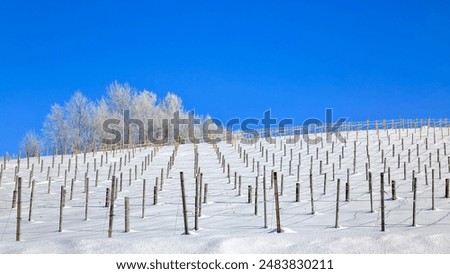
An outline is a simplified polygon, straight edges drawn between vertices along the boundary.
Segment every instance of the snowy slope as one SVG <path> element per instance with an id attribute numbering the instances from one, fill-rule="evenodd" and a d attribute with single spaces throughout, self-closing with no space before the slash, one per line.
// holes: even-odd
<path id="1" fill-rule="evenodd" d="M 194 144 L 180 145 L 172 168 L 167 178 L 167 165 L 175 147 L 150 148 L 109 152 L 106 165 L 106 154 L 101 152 L 87 154 L 86 163 L 83 154 L 58 156 L 52 169 L 52 156 L 41 157 L 44 162 L 42 170 L 37 158 L 31 158 L 28 170 L 26 159 L 21 159 L 19 175 L 23 178 L 22 228 L 21 241 L 15 242 L 17 210 L 12 208 L 12 195 L 15 187 L 14 176 L 17 160 L 8 161 L 2 175 L 0 190 L 0 253 L 240 253 L 450 253 L 450 200 L 445 198 L 445 179 L 450 177 L 446 143 L 450 141 L 448 129 L 436 128 L 369 131 L 369 139 L 365 131 L 344 133 L 349 135 L 347 145 L 337 143 L 327 143 L 312 145 L 308 149 L 305 143 L 287 144 L 284 154 L 285 137 L 277 138 L 276 144 L 269 144 L 264 140 L 252 145 L 240 143 L 234 144 L 218 143 L 218 151 L 210 144 L 198 144 L 199 162 L 204 184 L 208 184 L 207 204 L 203 204 L 198 231 L 194 231 L 194 199 L 195 195 L 194 160 Z M 108 223 L 109 209 L 105 207 L 106 188 L 110 188 L 109 171 L 113 169 L 116 162 L 116 177 L 123 173 L 122 191 L 118 192 L 115 209 L 113 238 L 108 240 Z M 380 191 L 380 173 L 384 171 L 382 156 L 386 158 L 386 169 L 391 168 L 391 179 L 397 182 L 397 200 L 392 200 L 391 187 L 385 174 L 386 232 L 381 232 Z M 272 170 L 278 172 L 278 184 L 280 189 L 282 174 L 284 187 L 280 202 L 283 233 L 277 235 L 273 191 L 270 180 Z M 191 235 L 184 235 L 180 185 L 180 172 L 184 172 Z M 64 170 L 68 170 L 69 158 L 71 165 L 66 187 L 66 206 L 63 211 L 63 233 L 58 232 L 59 217 L 60 189 L 64 182 Z M 258 161 L 260 166 L 258 205 L 258 216 L 254 215 L 255 207 L 253 196 L 251 204 L 247 203 L 247 186 L 252 185 L 254 195 Z M 367 140 L 373 183 L 374 213 L 370 212 L 370 197 L 365 167 L 367 162 Z M 412 226 L 413 193 L 411 180 L 414 169 L 417 177 L 417 227 Z M 131 202 L 131 232 L 124 233 L 124 197 L 129 197 Z M 28 220 L 30 196 L 29 177 L 32 163 L 34 167 L 35 190 L 31 222 Z M 263 193 L 263 166 L 266 166 L 268 228 L 264 228 Z M 163 190 L 158 192 L 158 205 L 153 205 L 153 189 L 157 177 L 160 181 L 161 169 L 165 169 Z M 85 221 L 85 208 L 84 177 L 88 164 L 89 192 L 88 221 Z M 335 228 L 337 178 L 341 179 L 339 229 Z M 315 214 L 311 214 L 309 173 L 311 156 L 313 160 L 313 191 Z M 436 210 L 432 210 L 431 169 L 435 169 Z M 295 202 L 299 154 L 301 154 L 300 183 L 300 202 Z M 219 150 L 230 166 L 231 178 L 223 170 L 217 154 Z M 70 181 L 74 177 L 76 156 L 78 160 L 77 179 L 74 184 L 73 199 L 70 200 Z M 345 201 L 345 188 L 348 168 L 350 172 L 350 202 Z M 234 187 L 234 173 L 242 180 L 241 197 Z M 144 178 L 146 183 L 145 219 L 141 216 Z M 149 159 L 152 152 L 156 152 L 155 157 L 141 173 L 142 163 Z M 130 162 L 120 168 L 120 158 L 131 156 Z M 94 158 L 99 175 L 98 186 L 95 186 Z M 48 194 L 47 170 L 49 166 L 52 180 Z M 356 168 L 353 174 L 354 142 L 356 140 Z M 268 162 L 262 155 L 261 147 L 269 152 Z M 338 164 L 343 147 L 345 152 L 340 169 Z M 324 173 L 327 173 L 327 190 L 324 194 Z M 425 179 L 424 165 L 427 165 L 428 186 Z M 244 153 L 248 153 L 249 165 L 244 162 Z M 406 161 L 407 179 L 404 181 L 404 165 Z M 441 178 L 439 174 L 438 148 L 441 167 Z M 333 162 L 335 166 L 335 181 L 332 177 Z M 139 170 L 135 181 L 135 165 Z M 418 168 L 419 157 L 421 162 L 420 174 Z M 132 175 L 131 185 L 129 181 L 130 168 Z M 320 161 L 324 169 L 320 175 Z M 327 150 L 329 157 L 328 165 L 326 161 Z M 401 164 L 398 169 L 398 153 Z M 100 168 L 102 154 L 104 162 Z M 275 167 L 272 161 L 275 153 Z M 256 166 L 253 172 L 253 158 Z M 290 160 L 292 168 L 289 174 Z"/>

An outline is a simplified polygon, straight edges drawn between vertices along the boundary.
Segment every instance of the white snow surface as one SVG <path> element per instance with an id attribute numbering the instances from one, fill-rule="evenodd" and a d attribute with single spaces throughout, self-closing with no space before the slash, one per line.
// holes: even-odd
<path id="1" fill-rule="evenodd" d="M 231 169 L 231 179 L 223 170 L 213 144 L 198 144 L 199 162 L 204 184 L 208 184 L 208 203 L 202 205 L 202 215 L 199 220 L 200 230 L 194 231 L 194 205 L 195 189 L 194 166 L 194 144 L 179 145 L 173 166 L 167 178 L 167 164 L 175 146 L 161 147 L 141 175 L 142 164 L 155 148 L 149 147 L 132 150 L 109 151 L 107 165 L 105 152 L 89 153 L 84 164 L 84 154 L 78 154 L 78 170 L 72 200 L 70 200 L 70 181 L 74 176 L 76 155 L 57 155 L 52 169 L 52 156 L 40 157 L 44 162 L 43 172 L 37 158 L 30 158 L 30 165 L 27 169 L 27 159 L 22 157 L 18 176 L 23 177 L 21 241 L 15 242 L 17 209 L 12 207 L 12 195 L 15 188 L 14 176 L 17 160 L 7 161 L 0 187 L 0 253 L 7 254 L 232 254 L 258 253 L 293 254 L 359 253 L 380 254 L 433 254 L 450 252 L 450 199 L 445 198 L 445 179 L 450 177 L 446 143 L 450 141 L 448 129 L 435 128 L 412 129 L 370 131 L 367 139 L 366 131 L 341 133 L 348 138 L 345 146 L 334 139 L 334 153 L 332 143 L 310 145 L 308 154 L 306 143 L 287 144 L 284 155 L 285 137 L 276 138 L 276 144 L 270 144 L 263 140 L 251 145 L 237 142 L 236 146 L 223 142 L 216 144 Z M 122 191 L 118 192 L 115 208 L 113 238 L 108 238 L 109 209 L 105 207 L 105 191 L 112 186 L 107 174 L 116 162 L 116 175 L 123 173 Z M 270 181 L 272 169 L 277 172 L 280 191 L 282 174 L 284 187 L 280 202 L 283 233 L 277 235 L 273 189 Z M 180 182 L 180 172 L 184 172 L 186 188 L 190 235 L 184 235 Z M 380 188 L 380 173 L 384 171 L 382 156 L 386 157 L 385 194 L 386 231 L 381 233 Z M 63 212 L 63 233 L 58 232 L 59 216 L 60 188 L 64 183 L 64 170 L 68 169 L 69 158 L 71 165 L 66 187 L 66 206 Z M 370 213 L 370 196 L 365 166 L 368 161 L 366 148 L 369 144 L 370 170 L 373 175 L 373 202 L 375 212 Z M 412 226 L 413 193 L 411 181 L 413 169 L 417 177 L 417 227 Z M 131 232 L 124 233 L 124 197 L 129 197 L 131 202 Z M 31 222 L 28 219 L 30 198 L 29 177 L 32 163 L 36 182 Z M 264 228 L 263 191 L 263 166 L 266 166 L 268 228 Z M 156 179 L 164 168 L 163 190 L 158 193 L 158 204 L 153 206 L 153 189 Z M 84 221 L 85 207 L 84 178 L 88 163 L 89 191 L 88 221 Z M 255 187 L 257 168 L 253 171 L 253 159 L 261 164 L 258 180 L 258 215 L 254 215 Z M 341 179 L 339 229 L 335 228 L 337 178 Z M 313 160 L 313 189 L 315 214 L 311 214 L 309 174 L 311 156 Z M 300 184 L 300 203 L 295 202 L 299 153 L 301 153 Z M 391 180 L 397 181 L 397 200 L 393 200 L 387 174 L 388 166 L 391 170 Z M 432 210 L 432 169 L 435 169 L 436 210 Z M 234 184 L 234 172 L 242 178 L 242 194 L 238 196 Z M 345 202 L 345 189 L 348 168 L 350 172 L 350 202 Z M 142 218 L 142 191 L 144 178 L 146 182 L 145 218 Z M 324 176 L 320 174 L 320 160 L 327 175 L 327 190 L 324 194 Z M 252 204 L 247 203 L 247 191 L 250 184 L 253 189 Z M 94 158 L 99 172 L 98 187 L 95 186 Z M 120 160 L 130 153 L 132 159 L 120 168 Z M 49 166 L 52 180 L 48 195 L 47 170 Z M 356 170 L 353 174 L 354 141 L 356 141 Z M 269 151 L 268 162 L 260 150 L 260 145 Z M 244 150 L 249 156 L 248 168 L 243 160 Z M 344 151 L 341 169 L 338 162 L 343 147 Z M 428 186 L 425 179 L 424 164 L 428 170 Z M 405 181 L 403 166 L 406 161 L 407 177 Z M 439 176 L 438 148 L 441 166 L 441 176 Z M 333 162 L 335 166 L 335 181 L 332 177 Z M 136 165 L 138 170 L 137 181 L 134 176 Z M 131 186 L 129 182 L 130 168 L 132 172 Z M 105 162 L 100 168 L 102 154 Z M 420 173 L 418 169 L 419 156 L 421 163 Z M 271 160 L 275 153 L 275 167 Z M 280 172 L 281 157 L 284 164 Z M 325 163 L 328 150 L 329 162 Z M 289 171 L 290 160 L 292 167 L 291 175 Z M 401 164 L 398 169 L 398 153 Z"/>

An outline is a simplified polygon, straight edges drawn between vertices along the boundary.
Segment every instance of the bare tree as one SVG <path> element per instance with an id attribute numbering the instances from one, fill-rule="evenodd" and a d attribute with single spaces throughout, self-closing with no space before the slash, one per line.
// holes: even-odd
<path id="1" fill-rule="evenodd" d="M 47 116 L 43 126 L 43 132 L 45 139 L 47 145 L 56 148 L 59 153 L 65 152 L 67 148 L 70 148 L 68 127 L 65 112 L 63 107 L 58 104 L 54 104 L 51 108 L 50 112 Z"/>
<path id="2" fill-rule="evenodd" d="M 81 151 L 86 150 L 92 147 L 94 140 L 93 110 L 93 105 L 81 92 L 77 91 L 67 103 L 66 102 L 65 108 L 70 131 L 70 140 L 74 150 Z"/>
<path id="3" fill-rule="evenodd" d="M 43 147 L 42 142 L 35 132 L 33 131 L 28 131 L 25 136 L 22 142 L 21 143 L 21 151 L 25 152 L 28 156 L 33 157 L 37 156 L 42 150 Z"/>

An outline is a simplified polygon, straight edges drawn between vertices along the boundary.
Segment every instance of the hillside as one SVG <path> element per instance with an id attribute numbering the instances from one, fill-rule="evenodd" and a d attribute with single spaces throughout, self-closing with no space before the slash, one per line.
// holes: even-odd
<path id="1" fill-rule="evenodd" d="M 237 141 L 232 144 L 221 142 L 216 145 L 200 143 L 197 149 L 191 144 L 173 146 L 137 148 L 93 153 L 84 154 L 47 156 L 39 158 L 21 159 L 18 176 L 22 178 L 22 204 L 21 241 L 16 243 L 16 230 L 17 204 L 12 209 L 17 160 L 1 161 L 7 167 L 2 171 L 0 187 L 0 253 L 236 253 L 450 253 L 450 200 L 445 198 L 446 179 L 450 177 L 450 147 L 450 136 L 448 128 L 423 128 L 370 130 L 342 132 L 347 139 L 346 145 L 336 141 L 308 145 L 303 141 L 286 145 L 287 137 L 276 137 L 276 144 L 270 144 L 264 139 L 250 145 Z M 203 185 L 208 184 L 206 204 L 203 190 L 199 230 L 194 230 L 195 212 L 195 168 L 196 150 Z M 111 181 L 114 174 L 119 180 L 114 209 L 112 239 L 108 238 L 110 207 L 105 207 L 107 188 L 111 189 Z M 190 235 L 184 235 L 183 212 L 180 184 L 180 171 L 184 174 Z M 276 210 L 271 171 L 276 171 L 280 205 L 280 216 L 283 233 L 276 233 Z M 380 175 L 384 172 L 386 232 L 381 232 L 381 193 Z M 413 170 L 417 180 L 416 205 L 416 226 L 412 226 L 414 195 L 412 184 Z M 337 179 L 340 179 L 339 228 L 335 228 Z M 130 231 L 125 233 L 125 196 L 130 200 Z M 263 180 L 264 166 L 266 171 L 267 228 L 264 228 L 264 209 Z M 65 205 L 63 209 L 62 232 L 59 232 L 61 186 L 65 186 Z M 34 189 L 31 219 L 29 214 L 32 185 L 28 178 L 34 165 Z M 369 159 L 372 179 L 373 213 L 366 169 Z M 396 182 L 396 201 L 392 196 L 392 185 L 388 178 Z M 300 183 L 300 201 L 296 202 L 296 183 Z M 435 205 L 434 211 L 432 195 L 433 185 L 432 173 L 434 173 Z M 154 205 L 154 188 L 157 180 L 157 204 Z M 174 154 L 174 160 L 167 174 L 168 163 Z M 88 180 L 88 198 L 85 191 L 85 176 Z M 144 180 L 145 184 L 144 213 L 142 208 Z M 312 192 L 310 181 L 311 160 L 312 164 Z M 249 185 L 252 198 L 248 204 Z M 348 198 L 346 192 L 347 172 L 348 176 Z M 258 212 L 255 216 L 255 199 Z M 255 198 L 256 180 L 258 193 Z M 228 164 L 231 173 L 228 179 Z M 70 183 L 74 177 L 73 189 Z M 312 210 L 311 192 L 314 206 Z M 86 221 L 86 201 L 88 201 Z M 161 189 L 161 171 L 163 183 Z"/>

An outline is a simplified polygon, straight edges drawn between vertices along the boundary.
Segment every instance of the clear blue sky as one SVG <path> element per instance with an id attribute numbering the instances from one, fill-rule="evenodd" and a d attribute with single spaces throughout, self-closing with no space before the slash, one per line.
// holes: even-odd
<path id="1" fill-rule="evenodd" d="M 17 0 L 0 2 L 0 155 L 7 151 L 15 153 L 25 131 L 32 129 L 39 131 L 46 114 L 53 103 L 64 103 L 77 89 L 93 100 L 101 97 L 109 83 L 115 80 L 126 82 L 139 89 L 148 89 L 162 96 L 170 90 L 182 97 L 187 108 L 225 120 L 232 117 L 261 117 L 264 110 L 271 108 L 277 118 L 293 117 L 299 122 L 308 117 L 323 117 L 324 108 L 333 107 L 337 116 L 345 116 L 353 120 L 404 118 L 450 117 L 450 1 L 169 1 L 29 1 Z"/>

